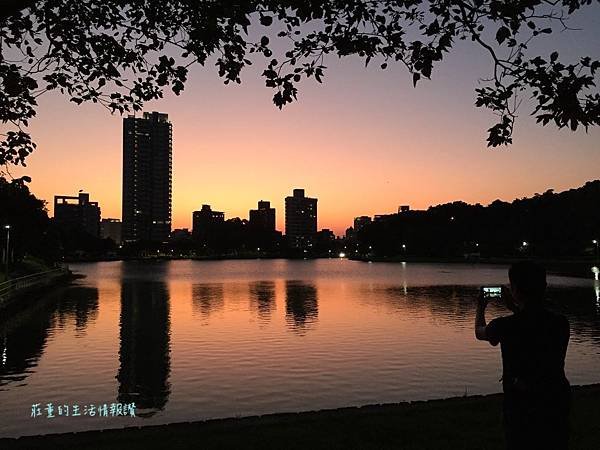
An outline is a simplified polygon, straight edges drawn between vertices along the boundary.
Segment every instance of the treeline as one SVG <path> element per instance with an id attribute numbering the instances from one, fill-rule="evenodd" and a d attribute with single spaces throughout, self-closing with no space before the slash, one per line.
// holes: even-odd
<path id="1" fill-rule="evenodd" d="M 371 253 L 377 256 L 416 255 L 420 256 L 453 257 L 469 255 L 487 257 L 503 257 L 530 256 L 555 258 L 576 257 L 592 257 L 597 250 L 594 240 L 600 240 L 600 180 L 589 182 L 579 188 L 557 193 L 550 190 L 530 198 L 517 199 L 510 203 L 497 200 L 485 207 L 480 204 L 471 205 L 460 201 L 431 207 L 425 211 L 410 211 L 383 217 L 364 227 L 357 233 L 358 251 L 364 254 Z"/>

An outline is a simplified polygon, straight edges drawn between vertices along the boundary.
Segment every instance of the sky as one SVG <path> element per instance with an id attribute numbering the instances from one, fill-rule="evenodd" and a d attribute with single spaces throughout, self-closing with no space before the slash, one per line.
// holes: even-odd
<path id="1" fill-rule="evenodd" d="M 259 200 L 269 200 L 277 211 L 277 229 L 284 231 L 284 199 L 295 188 L 304 188 L 308 196 L 318 198 L 318 229 L 329 228 L 341 236 L 356 216 L 391 213 L 407 203 L 414 210 L 457 200 L 487 205 L 497 198 L 508 201 L 552 189 L 563 191 L 600 177 L 600 130 L 560 130 L 536 125 L 527 101 L 522 106 L 511 146 L 493 149 L 486 148 L 487 128 L 494 124 L 494 115 L 473 105 L 479 78 L 488 76 L 492 66 L 484 51 L 470 43 L 461 42 L 434 71 L 431 81 L 425 79 L 414 89 L 409 74 L 402 66 L 392 64 L 384 71 L 375 63 L 366 68 L 360 59 L 329 57 L 323 85 L 312 80 L 300 83 L 298 101 L 280 110 L 272 104 L 273 92 L 259 75 L 264 65 L 248 67 L 242 74 L 242 84 L 225 86 L 212 65 L 193 67 L 184 91 L 179 97 L 168 92 L 162 100 L 147 103 L 144 110 L 166 112 L 173 125 L 173 228 L 191 228 L 191 214 L 204 203 L 225 212 L 226 218 L 246 217 Z M 28 159 L 26 168 L 10 168 L 13 176 L 29 175 L 33 178 L 30 188 L 37 197 L 47 200 L 51 216 L 53 195 L 76 195 L 80 189 L 90 193 L 91 199 L 100 203 L 103 218 L 121 218 L 122 117 L 94 104 L 75 105 L 56 92 L 40 96 L 37 116 L 29 128 L 39 148 Z M 600 7 L 596 6 L 572 22 L 584 30 L 553 35 L 531 53 L 545 56 L 557 48 L 562 55 L 587 55 L 600 57 Z"/>

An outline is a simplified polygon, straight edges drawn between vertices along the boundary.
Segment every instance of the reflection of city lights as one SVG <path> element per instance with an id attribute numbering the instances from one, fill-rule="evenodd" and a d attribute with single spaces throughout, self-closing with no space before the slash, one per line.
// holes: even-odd
<path id="1" fill-rule="evenodd" d="M 340 252 L 342 253 L 339 253 L 339 257 L 341 258 L 345 258 L 345 256 L 346 256 L 344 252 Z"/>
<path id="2" fill-rule="evenodd" d="M 7 361 L 7 350 L 6 346 L 3 347 L 2 356 L 2 365 L 5 365 Z"/>
<path id="3" fill-rule="evenodd" d="M 597 281 L 599 280 L 600 268 L 599 268 L 595 266 L 591 268 L 591 270 L 594 275 L 594 279 Z"/>

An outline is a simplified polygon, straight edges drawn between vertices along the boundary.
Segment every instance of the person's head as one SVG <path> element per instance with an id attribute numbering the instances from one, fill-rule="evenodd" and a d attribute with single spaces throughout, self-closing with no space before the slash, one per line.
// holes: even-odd
<path id="1" fill-rule="evenodd" d="M 544 267 L 532 261 L 524 261 L 513 264 L 509 270 L 509 277 L 511 293 L 515 301 L 520 308 L 523 308 L 542 304 L 545 298 L 546 282 L 546 272 Z"/>

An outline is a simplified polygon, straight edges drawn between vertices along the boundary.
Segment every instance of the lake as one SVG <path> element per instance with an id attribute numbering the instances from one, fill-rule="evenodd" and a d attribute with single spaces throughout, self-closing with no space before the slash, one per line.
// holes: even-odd
<path id="1" fill-rule="evenodd" d="M 0 437 L 188 421 L 211 418 L 321 409 L 501 392 L 501 362 L 499 348 L 474 339 L 473 324 L 478 285 L 507 284 L 507 267 L 494 265 L 399 263 L 366 263 L 342 259 L 284 260 L 109 262 L 70 265 L 72 270 L 87 276 L 70 286 L 50 291 L 35 307 L 11 318 L 0 318 Z M 550 276 L 548 295 L 553 308 L 565 314 L 571 322 L 571 338 L 567 358 L 567 375 L 573 385 L 600 382 L 600 283 L 591 279 Z M 92 406 L 136 403 L 136 417 L 91 415 Z M 498 304 L 490 304 L 487 319 L 509 313 Z M 32 417 L 32 405 L 39 404 L 41 416 Z M 74 404 L 79 406 L 81 415 L 73 416 Z M 52 403 L 53 415 L 45 408 Z"/>

